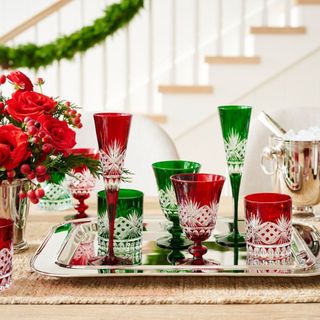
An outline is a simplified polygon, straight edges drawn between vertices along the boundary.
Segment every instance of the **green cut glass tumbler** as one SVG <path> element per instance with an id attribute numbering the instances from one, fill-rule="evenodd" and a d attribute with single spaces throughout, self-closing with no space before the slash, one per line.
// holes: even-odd
<path id="1" fill-rule="evenodd" d="M 143 219 L 143 194 L 141 191 L 132 189 L 120 189 L 119 191 L 114 228 L 114 247 L 115 255 L 120 258 L 128 264 L 141 264 L 142 256 L 142 241 Z M 107 201 L 105 190 L 98 192 L 98 255 L 101 256 L 108 254 L 109 234 L 109 224 L 107 210 Z"/>
<path id="2" fill-rule="evenodd" d="M 216 236 L 216 240 L 219 244 L 232 247 L 245 246 L 245 238 L 239 233 L 238 226 L 238 200 L 242 174 L 245 158 L 245 154 L 248 135 L 251 115 L 252 108 L 249 106 L 236 106 L 232 105 L 230 106 L 219 106 L 218 108 L 223 138 L 227 164 L 231 185 L 233 199 L 234 215 L 233 229 L 231 233 L 226 235 L 220 235 Z"/>
<path id="3" fill-rule="evenodd" d="M 183 173 L 198 173 L 200 169 L 201 165 L 195 162 L 180 160 L 170 160 L 153 163 L 152 165 L 157 183 L 159 195 L 159 200 L 161 208 L 166 218 L 169 222 L 167 230 L 170 234 L 157 240 L 157 245 L 162 248 L 176 250 L 189 248 L 188 247 L 192 244 L 184 235 L 179 223 L 178 208 L 175 192 L 170 177 L 173 175 Z"/>

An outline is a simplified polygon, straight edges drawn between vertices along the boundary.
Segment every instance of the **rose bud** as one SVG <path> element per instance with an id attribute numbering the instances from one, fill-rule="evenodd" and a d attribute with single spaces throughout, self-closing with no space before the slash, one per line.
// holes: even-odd
<path id="1" fill-rule="evenodd" d="M 39 77 L 37 79 L 37 84 L 39 85 L 43 85 L 45 82 L 43 78 Z"/>

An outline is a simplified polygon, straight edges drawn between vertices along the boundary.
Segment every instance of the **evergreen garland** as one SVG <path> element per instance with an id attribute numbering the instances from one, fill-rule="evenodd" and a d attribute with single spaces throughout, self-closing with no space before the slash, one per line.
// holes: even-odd
<path id="1" fill-rule="evenodd" d="M 119 3 L 106 7 L 104 16 L 95 20 L 93 24 L 89 26 L 85 26 L 78 31 L 66 36 L 62 36 L 52 42 L 40 46 L 33 44 L 28 44 L 20 45 L 14 48 L 0 44 L 0 64 L 3 69 L 14 69 L 23 67 L 36 69 L 47 66 L 56 60 L 71 59 L 79 52 L 84 52 L 90 48 L 103 41 L 106 37 L 111 35 L 124 26 L 134 17 L 143 6 L 143 0 L 121 0 Z"/>

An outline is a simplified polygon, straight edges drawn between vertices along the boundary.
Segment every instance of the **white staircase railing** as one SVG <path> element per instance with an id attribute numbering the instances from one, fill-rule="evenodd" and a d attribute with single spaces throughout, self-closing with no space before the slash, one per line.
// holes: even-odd
<path id="1" fill-rule="evenodd" d="M 48 92 L 58 95 L 63 95 L 89 110 L 121 110 L 151 114 L 161 113 L 161 96 L 158 92 L 158 85 L 166 83 L 171 85 L 184 84 L 208 84 L 208 75 L 204 61 L 204 54 L 213 54 L 217 56 L 242 56 L 251 55 L 248 39 L 249 27 L 253 25 L 265 26 L 269 25 L 292 26 L 291 10 L 294 3 L 290 0 L 258 0 L 254 1 L 242 0 L 195 0 L 181 1 L 145 0 L 145 8 L 132 23 L 109 39 L 70 62 L 62 61 L 37 72 L 47 79 Z M 33 42 L 38 44 L 47 42 L 71 29 L 76 29 L 90 23 L 101 14 L 104 6 L 118 1 L 91 0 L 89 5 L 83 0 L 60 0 L 53 4 L 50 9 L 28 20 L 10 32 L 0 37 L 0 43 L 13 43 L 17 45 L 30 40 L 30 28 L 34 33 Z M 7 1 L 16 1 L 18 7 L 22 5 L 20 0 L 2 0 L 0 6 Z M 70 83 L 70 71 L 73 75 L 74 82 Z M 56 15 L 55 21 L 49 17 Z M 6 16 L 14 13 L 6 12 Z M 77 18 L 80 23 L 76 26 Z M 63 14 L 66 10 L 70 14 Z M 69 29 L 68 24 L 73 24 Z"/>

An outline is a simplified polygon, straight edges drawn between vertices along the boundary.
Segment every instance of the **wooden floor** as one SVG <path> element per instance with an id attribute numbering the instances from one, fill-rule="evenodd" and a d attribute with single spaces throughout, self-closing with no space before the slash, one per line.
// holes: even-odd
<path id="1" fill-rule="evenodd" d="M 279 304 L 277 305 L 174 305 L 147 305 L 143 306 L 123 305 L 86 305 L 82 306 L 76 305 L 44 306 L 31 306 L 27 305 L 15 306 L 8 305 L 4 306 L 0 306 L 1 319 L 20 320 L 32 320 L 36 319 L 47 320 L 67 319 L 106 320 L 121 320 L 125 319 L 150 320 L 150 319 L 171 320 L 185 319 L 192 320 L 211 320 L 234 319 L 238 320 L 265 319 L 320 319 L 320 304 Z"/>

